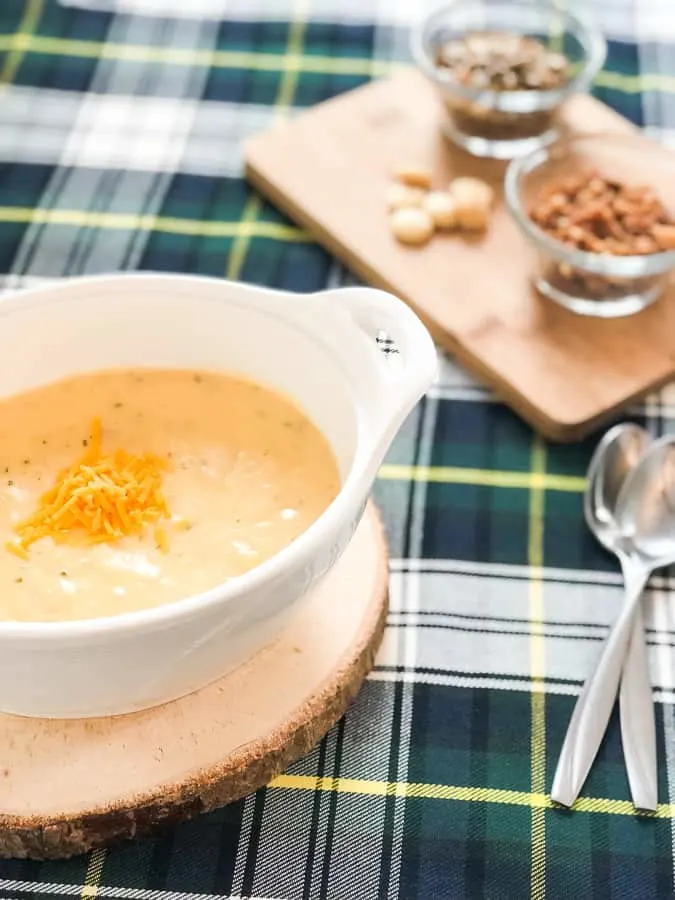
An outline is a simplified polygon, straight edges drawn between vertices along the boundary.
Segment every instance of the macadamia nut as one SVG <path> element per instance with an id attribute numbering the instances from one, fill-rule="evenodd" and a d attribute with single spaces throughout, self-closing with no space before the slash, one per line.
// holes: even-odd
<path id="1" fill-rule="evenodd" d="M 453 228 L 457 224 L 456 205 L 454 200 L 448 192 L 438 191 L 432 191 L 425 195 L 422 203 L 422 207 L 431 217 L 436 228 L 440 230 L 445 230 Z"/>
<path id="2" fill-rule="evenodd" d="M 422 189 L 399 183 L 394 183 L 389 186 L 386 196 L 386 201 L 388 209 L 393 210 L 405 207 L 416 206 L 421 206 L 426 196 L 426 192 Z"/>
<path id="3" fill-rule="evenodd" d="M 480 179 L 469 177 L 461 177 L 453 180 L 450 184 L 449 190 L 456 207 L 456 219 L 460 228 L 472 231 L 483 230 L 487 227 L 490 217 L 492 204 L 494 199 L 494 192 L 490 185 Z"/>
<path id="4" fill-rule="evenodd" d="M 445 231 L 455 228 L 467 231 L 482 231 L 487 227 L 495 194 L 489 184 L 477 178 L 463 177 L 454 179 L 447 190 L 431 190 L 432 176 L 431 171 L 423 166 L 410 164 L 398 168 L 395 172 L 396 180 L 389 185 L 385 197 L 391 232 L 400 243 L 420 247 L 428 243 L 435 231 Z"/>
<path id="5" fill-rule="evenodd" d="M 417 207 L 403 207 L 393 211 L 390 217 L 390 227 L 395 238 L 401 243 L 419 246 L 426 244 L 434 233 L 434 224 L 432 218 L 424 209 Z"/>
<path id="6" fill-rule="evenodd" d="M 428 190 L 431 185 L 432 176 L 431 171 L 427 168 L 419 165 L 409 164 L 397 168 L 394 173 L 394 177 L 403 184 Z"/>

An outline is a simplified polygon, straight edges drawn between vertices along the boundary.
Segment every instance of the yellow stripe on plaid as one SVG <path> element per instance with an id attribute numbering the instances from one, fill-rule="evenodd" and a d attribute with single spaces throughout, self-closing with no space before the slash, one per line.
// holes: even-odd
<path id="1" fill-rule="evenodd" d="M 512 805 L 544 810 L 556 808 L 549 796 L 543 793 L 481 787 L 471 787 L 424 783 L 393 782 L 328 776 L 317 777 L 306 775 L 283 774 L 276 777 L 267 785 L 267 789 L 315 790 L 365 796 L 394 796 L 402 798 Z M 675 818 L 675 804 L 660 804 L 655 813 L 637 813 L 631 802 L 606 798 L 580 797 L 573 806 L 574 811 L 597 814 L 608 814 L 668 819 Z"/>
<path id="2" fill-rule="evenodd" d="M 545 642 L 542 633 L 544 615 L 542 577 L 544 558 L 544 525 L 545 491 L 542 485 L 546 472 L 546 449 L 540 437 L 534 436 L 531 454 L 531 473 L 537 479 L 530 491 L 528 548 L 529 582 L 530 653 L 531 695 L 531 787 L 534 796 L 542 796 L 545 791 L 546 732 L 545 727 L 545 692 L 543 681 L 545 674 Z M 531 831 L 532 837 L 531 858 L 530 893 L 533 900 L 543 900 L 545 893 L 545 875 L 546 831 L 544 806 L 534 805 L 531 811 Z"/>
<path id="3" fill-rule="evenodd" d="M 208 238 L 229 238 L 241 235 L 242 230 L 251 236 L 296 243 L 311 242 L 311 237 L 305 232 L 292 226 L 269 222 L 240 222 L 204 221 L 173 217 L 116 213 L 101 213 L 93 211 L 0 206 L 0 223 L 37 224 L 50 224 L 81 228 L 85 227 L 118 230 L 129 230 L 152 231 Z"/>
<path id="4" fill-rule="evenodd" d="M 212 68 L 241 69 L 275 72 L 287 72 L 288 62 L 286 54 L 251 51 L 214 51 L 183 48 L 101 42 L 30 35 L 24 41 L 26 52 L 73 57 L 119 61 L 144 62 Z M 356 57 L 329 57 L 321 55 L 299 55 L 294 64 L 296 72 L 367 77 L 390 74 L 402 64 Z M 10 49 L 15 35 L 0 35 L 0 52 Z"/>
<path id="5" fill-rule="evenodd" d="M 637 75 L 626 75 L 612 71 L 602 70 L 593 81 L 596 86 L 624 93 L 637 94 L 653 91 L 675 92 L 675 76 L 653 73 L 644 73 Z"/>
<path id="6" fill-rule="evenodd" d="M 0 85 L 6 85 L 12 82 L 27 50 L 34 31 L 40 21 L 44 7 L 44 0 L 29 0 L 26 6 L 23 17 L 16 32 L 9 39 L 8 46 L 4 48 L 7 54 L 0 71 Z"/>
<path id="7" fill-rule="evenodd" d="M 293 20 L 290 25 L 282 75 L 276 97 L 274 121 L 276 123 L 284 118 L 292 106 L 297 86 L 299 67 L 302 57 L 309 4 L 306 0 L 298 0 L 295 5 Z M 240 225 L 228 259 L 226 270 L 226 278 L 236 281 L 241 275 L 252 237 L 250 226 L 256 223 L 262 204 L 259 196 L 255 194 L 249 198 L 244 209 Z"/>
<path id="8" fill-rule="evenodd" d="M 261 201 L 259 195 L 252 195 L 248 200 L 243 210 L 242 217 L 235 230 L 235 239 L 228 258 L 225 275 L 229 280 L 237 280 L 240 276 L 252 238 L 259 223 L 257 219 L 261 206 Z"/>
<path id="9" fill-rule="evenodd" d="M 438 483 L 460 484 L 491 487 L 581 493 L 585 490 L 586 481 L 584 477 L 549 474 L 544 472 L 526 472 L 491 470 L 457 467 L 416 466 L 401 464 L 384 464 L 379 471 L 378 477 L 383 480 L 423 481 Z"/>
<path id="10" fill-rule="evenodd" d="M 106 856 L 106 851 L 102 849 L 90 852 L 85 878 L 85 882 L 80 896 L 81 900 L 85 900 L 96 897 L 100 883 Z"/>
<path id="11" fill-rule="evenodd" d="M 175 65 L 281 72 L 286 68 L 286 55 L 253 51 L 218 51 L 82 40 L 34 35 L 25 35 L 20 44 L 23 52 L 107 60 L 164 63 Z M 318 54 L 306 54 L 297 61 L 298 72 L 361 77 L 376 77 L 393 73 L 403 67 L 403 63 L 359 57 L 330 57 Z M 639 93 L 651 90 L 675 92 L 675 76 L 653 73 L 630 75 L 603 70 L 595 79 L 596 85 L 626 93 Z M 16 34 L 0 34 L 0 52 L 11 51 Z"/>

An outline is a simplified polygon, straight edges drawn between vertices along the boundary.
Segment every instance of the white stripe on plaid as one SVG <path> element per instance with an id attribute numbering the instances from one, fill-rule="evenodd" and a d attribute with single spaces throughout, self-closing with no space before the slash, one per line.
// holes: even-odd
<path id="1" fill-rule="evenodd" d="M 532 679 L 505 679 L 493 676 L 441 674 L 421 672 L 417 670 L 393 673 L 388 671 L 374 670 L 368 677 L 368 682 L 407 683 L 414 685 L 424 684 L 448 687 L 478 689 L 494 691 L 516 691 L 530 694 L 532 690 Z M 583 683 L 581 678 L 575 683 L 563 683 L 539 678 L 536 683 L 543 688 L 546 694 L 554 694 L 560 696 L 578 696 Z M 663 706 L 664 712 L 675 703 L 675 691 L 653 689 L 653 701 Z"/>
<path id="2" fill-rule="evenodd" d="M 61 0 L 64 6 L 84 7 L 101 11 L 159 17 L 208 18 L 215 20 L 229 19 L 250 20 L 275 20 L 285 21 L 292 18 L 293 0 L 193 0 L 188 4 L 178 6 L 175 0 Z M 313 0 L 311 11 L 312 21 L 345 22 L 371 24 L 374 18 L 380 23 L 406 24 L 410 18 L 410 4 L 402 0 L 397 3 L 383 2 L 376 5 L 380 7 L 373 12 L 373 5 L 364 4 L 363 0 Z"/>
<path id="3" fill-rule="evenodd" d="M 172 167 L 181 155 L 197 114 L 200 101 L 188 99 L 201 96 L 207 71 L 159 65 L 148 71 L 126 67 L 117 60 L 100 60 L 92 80 L 90 92 L 66 110 L 73 125 L 65 132 L 59 160 L 39 203 L 42 208 L 83 208 L 98 212 L 133 211 L 151 216 L 159 213 L 173 174 Z M 151 232 L 131 230 L 112 233 L 100 230 L 83 229 L 76 239 L 65 238 L 55 225 L 31 224 L 26 229 L 13 263 L 12 276 L 55 277 L 137 267 Z M 99 171 L 86 168 L 87 161 L 95 153 L 101 161 L 108 150 L 108 167 L 116 163 L 122 141 L 126 141 L 132 158 L 143 154 L 149 131 L 134 132 L 140 126 L 134 110 L 136 100 L 134 93 L 158 93 L 163 83 L 170 83 L 173 96 L 186 98 L 165 111 L 166 115 L 152 117 L 153 127 L 161 129 L 161 140 L 150 144 L 148 153 L 154 167 L 142 177 L 132 171 L 109 168 Z M 152 38 L 156 29 L 170 42 L 173 32 L 180 28 L 183 45 L 202 50 L 213 50 L 214 33 L 207 23 L 174 22 L 168 26 L 160 21 L 114 17 L 107 38 L 112 41 L 144 42 Z M 126 95 L 100 99 L 104 92 Z M 61 113 L 51 113 L 62 123 Z M 39 109 L 40 104 L 32 104 L 29 110 Z M 115 128 L 116 140 L 108 137 Z M 108 118 L 114 109 L 114 124 Z"/>
<path id="4" fill-rule="evenodd" d="M 106 886 L 101 885 L 97 890 L 97 896 L 111 898 L 115 900 L 287 900 L 277 895 L 273 896 L 253 894 L 242 895 L 234 894 L 223 895 L 219 894 L 156 890 Z M 37 895 L 46 894 L 60 895 L 66 897 L 78 896 L 82 894 L 82 886 L 77 884 L 0 879 L 0 890 L 9 890 L 33 893 Z"/>
<path id="5" fill-rule="evenodd" d="M 0 161 L 20 161 L 35 164 L 120 169 L 202 175 L 216 177 L 241 177 L 243 170 L 243 144 L 251 136 L 268 128 L 272 124 L 273 110 L 267 106 L 198 100 L 189 97 L 140 96 L 127 93 L 91 93 L 85 96 L 69 91 L 9 85 L 3 92 L 3 127 L 0 131 Z M 671 119 L 667 128 L 651 126 L 645 129 L 650 136 L 675 147 L 675 106 L 663 93 L 646 93 L 646 107 L 654 106 L 653 115 Z"/>
<path id="6" fill-rule="evenodd" d="M 10 85 L 3 93 L 3 127 L 0 131 L 0 160 L 39 164 L 148 171 L 155 173 L 181 173 L 221 177 L 241 177 L 243 170 L 243 142 L 252 135 L 267 128 L 272 122 L 273 112 L 269 107 L 169 97 L 120 94 L 91 93 L 84 98 L 74 92 Z M 196 87 L 187 70 L 183 73 L 191 90 Z"/>
<path id="7" fill-rule="evenodd" d="M 173 0 L 61 0 L 63 5 L 112 12 L 160 17 L 175 17 L 211 19 L 270 20 L 277 19 L 283 21 L 291 18 L 292 0 L 193 0 L 188 4 L 180 4 Z M 441 0 L 418 0 L 417 4 L 406 0 L 375 0 L 370 5 L 360 0 L 314 0 L 311 10 L 312 21 L 346 22 L 356 24 L 370 24 L 374 21 L 381 27 L 403 27 L 414 21 L 425 10 L 440 5 Z M 594 4 L 595 17 L 609 36 L 626 39 L 634 39 L 634 9 L 641 5 L 641 38 L 672 40 L 675 34 L 671 0 L 606 0 L 600 0 Z M 588 12 L 588 4 L 581 0 L 568 4 Z"/>
<path id="8" fill-rule="evenodd" d="M 377 671 L 425 672 L 430 675 L 475 676 L 529 682 L 527 579 L 489 575 L 489 566 L 477 563 L 473 572 L 454 572 L 450 562 L 443 571 L 424 571 L 423 575 L 398 572 L 393 568 L 390 583 L 390 616 L 384 641 L 376 662 Z M 609 584 L 604 578 L 593 584 L 595 573 L 588 573 L 588 580 L 550 581 L 545 570 L 542 574 L 543 613 L 542 626 L 546 643 L 546 680 L 574 685 L 576 691 L 585 673 L 590 672 L 619 607 L 621 598 L 619 583 Z M 675 674 L 672 667 L 661 665 L 661 656 L 675 645 L 675 627 L 668 612 L 669 592 L 650 587 L 644 599 L 645 624 L 648 630 L 649 654 L 652 683 L 660 691 L 675 692 Z M 415 635 L 415 656 L 402 653 L 402 643 L 412 631 Z M 408 609 L 411 595 L 415 597 L 415 610 Z"/>
<path id="9" fill-rule="evenodd" d="M 478 562 L 456 559 L 407 559 L 394 557 L 390 561 L 390 572 L 395 573 L 420 572 L 433 573 L 451 573 L 471 575 L 482 575 L 494 578 L 528 580 L 529 566 L 503 563 Z M 567 569 L 552 567 L 543 567 L 542 578 L 546 581 L 555 581 L 564 583 L 599 584 L 620 585 L 621 581 L 620 574 L 593 570 Z M 650 583 L 656 585 L 663 584 L 663 576 L 655 576 Z"/>

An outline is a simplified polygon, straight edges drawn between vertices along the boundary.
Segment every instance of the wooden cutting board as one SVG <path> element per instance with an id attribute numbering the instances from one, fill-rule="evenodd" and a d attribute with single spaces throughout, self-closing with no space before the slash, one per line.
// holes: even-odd
<path id="1" fill-rule="evenodd" d="M 247 174 L 252 183 L 363 279 L 403 298 L 421 317 L 438 343 L 461 361 L 537 429 L 553 440 L 575 440 L 614 415 L 622 408 L 675 376 L 675 286 L 655 306 L 627 319 L 603 320 L 579 317 L 540 297 L 530 286 L 533 254 L 507 213 L 501 187 L 505 163 L 473 158 L 443 139 L 438 128 L 442 113 L 435 90 L 417 71 L 405 69 L 390 79 L 377 81 L 313 108 L 289 122 L 253 138 L 245 148 Z M 452 176 L 472 174 L 492 182 L 499 198 L 491 227 L 483 238 L 470 240 L 457 235 L 438 236 L 423 249 L 404 248 L 390 236 L 384 198 L 394 167 L 409 160 L 431 167 L 436 185 L 443 188 Z M 631 124 L 589 95 L 574 98 L 564 107 L 564 127 L 578 131 L 631 130 Z"/>
<path id="2" fill-rule="evenodd" d="M 263 786 L 309 750 L 324 736 L 352 701 L 371 667 L 383 633 L 388 605 L 388 555 L 383 530 L 374 506 L 370 503 L 348 549 L 332 571 L 304 603 L 278 640 L 222 679 L 197 692 L 160 707 L 116 718 L 84 720 L 45 720 L 0 714 L 0 857 L 56 858 L 70 856 L 180 821 L 238 799 Z"/>

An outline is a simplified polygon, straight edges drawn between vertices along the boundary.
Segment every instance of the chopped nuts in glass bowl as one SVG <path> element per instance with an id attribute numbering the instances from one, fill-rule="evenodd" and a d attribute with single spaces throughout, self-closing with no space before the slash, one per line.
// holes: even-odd
<path id="1" fill-rule="evenodd" d="M 608 318 L 634 314 L 659 299 L 675 268 L 675 154 L 659 144 L 637 134 L 602 134 L 571 136 L 509 163 L 505 179 L 505 195 L 509 211 L 525 237 L 537 252 L 537 262 L 532 274 L 535 286 L 542 294 L 578 314 Z"/>
<path id="2" fill-rule="evenodd" d="M 511 159 L 558 137 L 556 111 L 571 94 L 585 91 L 605 61 L 606 45 L 601 33 L 586 23 L 577 15 L 557 7 L 555 1 L 531 0 L 454 0 L 427 16 L 411 34 L 411 50 L 417 65 L 438 88 L 447 113 L 443 126 L 444 135 L 476 156 Z"/>

